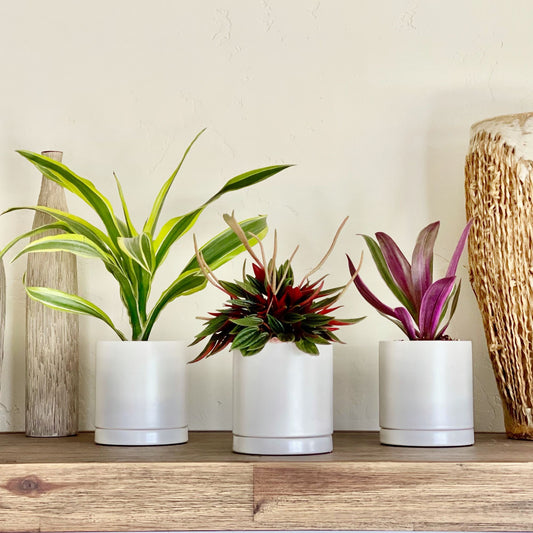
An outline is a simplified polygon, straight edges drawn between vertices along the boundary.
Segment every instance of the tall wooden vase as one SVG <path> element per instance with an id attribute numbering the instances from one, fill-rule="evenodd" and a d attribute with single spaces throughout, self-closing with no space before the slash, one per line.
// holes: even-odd
<path id="1" fill-rule="evenodd" d="M 78 316 L 50 309 L 28 297 L 26 309 L 26 435 L 34 437 L 57 437 L 77 434 L 78 428 Z M 62 252 L 34 253 L 28 255 L 26 282 L 27 286 L 43 286 L 62 290 L 69 293 L 77 293 L 77 264 L 75 255 Z M 38 204 L 45 206 L 67 211 L 67 205 L 64 189 L 43 175 Z M 33 224 L 34 228 L 53 221 L 47 214 L 36 213 Z M 58 161 L 62 160 L 62 152 L 50 151 L 42 154 Z M 42 234 L 35 238 L 41 238 Z"/>
<path id="2" fill-rule="evenodd" d="M 472 284 L 482 314 L 488 349 L 502 401 L 507 435 L 512 438 L 533 440 L 533 291 L 532 276 L 533 252 L 533 112 L 487 119 L 472 126 L 469 152 L 466 159 L 466 209 L 468 218 L 474 218 L 469 240 L 469 254 Z"/>

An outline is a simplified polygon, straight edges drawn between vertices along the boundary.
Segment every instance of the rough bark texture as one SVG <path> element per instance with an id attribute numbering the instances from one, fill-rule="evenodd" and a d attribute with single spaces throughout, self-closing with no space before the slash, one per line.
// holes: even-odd
<path id="1" fill-rule="evenodd" d="M 78 423 L 78 316 L 53 310 L 27 297 L 26 316 L 26 435 L 37 437 L 53 437 L 77 434 Z M 28 257 L 26 282 L 28 286 L 43 286 L 62 290 L 69 293 L 77 293 L 77 269 L 76 258 L 73 254 L 61 253 L 30 253 Z M 38 204 L 67 211 L 65 192 L 60 186 L 43 176 Z M 34 228 L 50 222 L 50 217 L 42 213 L 36 213 L 33 224 Z M 48 156 L 61 162 L 62 152 L 42 152 Z"/>
<path id="2" fill-rule="evenodd" d="M 466 180 L 465 186 L 467 218 L 475 218 L 469 241 L 469 254 L 472 286 L 477 298 L 483 320 L 488 349 L 503 405 L 506 430 L 510 438 L 533 440 L 533 276 L 533 162 L 527 158 L 528 137 L 533 133 L 533 114 L 524 114 L 491 120 L 474 126 L 465 168 Z M 501 123 L 501 133 L 497 133 Z"/>

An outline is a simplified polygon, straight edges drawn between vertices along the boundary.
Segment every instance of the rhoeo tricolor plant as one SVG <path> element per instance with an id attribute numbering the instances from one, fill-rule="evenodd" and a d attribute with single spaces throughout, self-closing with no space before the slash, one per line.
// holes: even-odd
<path id="1" fill-rule="evenodd" d="M 335 319 L 331 313 L 340 307 L 335 305 L 353 278 L 343 287 L 324 289 L 324 277 L 312 282 L 309 278 L 321 268 L 333 249 L 339 234 L 346 221 L 341 224 L 326 255 L 299 283 L 295 282 L 291 263 L 298 246 L 287 261 L 276 267 L 277 237 L 275 232 L 272 258 L 267 262 L 264 248 L 259 240 L 261 258 L 256 255 L 248 243 L 248 238 L 254 236 L 248 232 L 248 237 L 232 215 L 224 215 L 224 219 L 245 247 L 253 259 L 253 275 L 246 273 L 244 264 L 242 281 L 229 282 L 217 280 L 203 258 L 203 253 L 196 248 L 198 262 L 208 280 L 230 297 L 224 308 L 210 314 L 203 330 L 192 344 L 196 344 L 209 337 L 209 342 L 193 362 L 210 356 L 227 347 L 240 350 L 243 356 L 259 353 L 270 339 L 277 339 L 282 342 L 294 342 L 297 348 L 303 352 L 315 355 L 319 353 L 317 345 L 340 341 L 334 332 L 341 326 L 355 323 L 363 319 Z"/>
<path id="2" fill-rule="evenodd" d="M 449 340 L 446 331 L 457 306 L 460 290 L 460 281 L 456 283 L 456 272 L 459 260 L 467 240 L 472 221 L 468 222 L 462 233 L 444 277 L 433 282 L 433 251 L 440 224 L 438 220 L 424 228 L 419 234 L 410 263 L 390 236 L 381 232 L 376 233 L 376 240 L 366 235 L 363 236 L 378 270 L 385 283 L 403 306 L 393 308 L 386 305 L 373 294 L 358 275 L 352 261 L 348 256 L 349 269 L 354 279 L 354 283 L 361 294 L 378 312 L 396 324 L 407 336 L 410 340 Z"/>

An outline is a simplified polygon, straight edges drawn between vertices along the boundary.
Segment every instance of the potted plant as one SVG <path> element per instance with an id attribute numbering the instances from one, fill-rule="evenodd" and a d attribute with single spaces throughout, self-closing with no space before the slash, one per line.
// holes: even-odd
<path id="1" fill-rule="evenodd" d="M 341 224 L 326 255 L 299 283 L 295 280 L 291 264 L 298 247 L 288 259 L 277 266 L 277 233 L 275 233 L 272 257 L 268 261 L 263 244 L 259 243 L 261 252 L 258 256 L 248 244 L 248 239 L 254 235 L 238 225 L 233 215 L 224 215 L 225 220 L 253 259 L 252 274 L 247 273 L 243 266 L 243 280 L 234 282 L 218 281 L 204 258 L 202 249 L 196 248 L 198 262 L 207 279 L 229 297 L 225 306 L 207 317 L 204 329 L 196 337 L 195 344 L 209 337 L 207 344 L 193 362 L 209 357 L 228 347 L 233 351 L 233 450 L 240 453 L 277 455 L 326 453 L 332 451 L 333 413 L 333 376 L 331 343 L 340 341 L 334 332 L 341 326 L 356 323 L 362 319 L 337 319 L 331 314 L 339 307 L 335 305 L 351 281 L 343 287 L 324 289 L 324 276 L 314 281 L 309 280 L 322 266 L 331 252 L 346 219 Z"/>
<path id="2" fill-rule="evenodd" d="M 149 340 L 154 325 L 165 306 L 178 297 L 199 291 L 206 286 L 206 280 L 194 255 L 150 309 L 148 301 L 153 279 L 174 244 L 189 231 L 205 208 L 225 193 L 255 184 L 285 169 L 289 165 L 277 165 L 250 171 L 232 178 L 215 194 L 200 206 L 182 215 L 173 217 L 156 230 L 166 197 L 186 157 L 202 130 L 189 145 L 178 166 L 161 188 L 142 229 L 136 229 L 131 219 L 119 180 L 115 177 L 123 213 L 123 220 L 116 214 L 109 200 L 88 180 L 77 175 L 65 165 L 45 156 L 26 151 L 19 152 L 48 178 L 79 197 L 92 208 L 103 224 L 103 230 L 75 215 L 42 206 L 12 208 L 7 211 L 26 209 L 43 212 L 51 216 L 53 221 L 17 237 L 0 252 L 0 258 L 17 242 L 52 229 L 62 229 L 62 234 L 42 236 L 26 245 L 15 258 L 27 253 L 61 251 L 101 260 L 107 270 L 118 282 L 120 298 L 127 311 L 132 332 L 128 337 L 100 307 L 79 296 L 62 292 L 51 287 L 24 287 L 30 297 L 54 309 L 96 317 L 111 327 L 121 341 L 98 342 L 96 357 L 96 380 L 95 439 L 97 443 L 138 445 L 179 443 L 187 441 L 187 431 L 184 350 L 179 342 Z M 244 246 L 231 230 L 225 230 L 201 247 L 203 258 L 210 269 L 216 269 L 244 250 Z M 263 238 L 267 231 L 266 217 L 260 216 L 240 222 L 244 231 L 254 233 L 250 245 Z"/>
<path id="3" fill-rule="evenodd" d="M 474 443 L 473 422 L 472 362 L 471 341 L 452 340 L 446 332 L 457 305 L 460 291 L 460 282 L 456 277 L 457 266 L 468 236 L 472 221 L 468 222 L 460 238 L 444 277 L 433 281 L 433 250 L 440 223 L 437 221 L 425 227 L 419 234 L 410 263 L 390 236 L 381 232 L 376 234 L 376 239 L 363 235 L 378 270 L 389 289 L 402 305 L 394 308 L 385 304 L 371 292 L 357 273 L 352 262 L 348 256 L 349 271 L 355 276 L 354 283 L 363 298 L 381 314 L 397 325 L 409 340 L 379 342 L 379 397 L 380 439 L 383 444 L 407 446 L 457 446 L 470 445 Z"/>

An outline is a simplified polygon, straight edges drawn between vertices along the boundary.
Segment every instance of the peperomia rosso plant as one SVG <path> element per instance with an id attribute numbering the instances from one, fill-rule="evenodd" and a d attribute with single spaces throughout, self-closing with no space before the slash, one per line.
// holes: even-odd
<path id="1" fill-rule="evenodd" d="M 228 347 L 233 350 L 240 350 L 243 356 L 253 355 L 261 351 L 267 342 L 274 339 L 283 342 L 293 342 L 300 351 L 314 355 L 319 353 L 317 345 L 341 341 L 334 333 L 339 327 L 359 322 L 363 318 L 347 319 L 337 319 L 331 314 L 340 307 L 335 305 L 351 282 L 353 278 L 343 287 L 324 289 L 324 276 L 313 282 L 309 278 L 320 269 L 332 251 L 346 220 L 340 226 L 326 255 L 299 283 L 295 280 L 291 263 L 299 247 L 294 250 L 289 259 L 277 266 L 277 232 L 275 232 L 272 258 L 267 260 L 264 246 L 259 241 L 260 257 L 255 253 L 247 242 L 256 235 L 239 225 L 233 215 L 225 214 L 224 220 L 246 248 L 253 260 L 252 266 L 253 274 L 246 274 L 246 264 L 243 265 L 242 281 L 229 282 L 217 280 L 204 257 L 204 252 L 196 246 L 196 253 L 199 264 L 207 279 L 229 297 L 224 308 L 212 313 L 205 320 L 204 328 L 196 337 L 192 346 L 209 337 L 207 344 L 193 362 L 209 357 Z"/>
<path id="2" fill-rule="evenodd" d="M 457 306 L 460 290 L 460 279 L 457 283 L 456 272 L 460 257 L 465 246 L 472 223 L 470 220 L 463 231 L 453 254 L 444 277 L 433 281 L 433 264 L 434 246 L 440 225 L 438 221 L 427 226 L 419 233 L 410 263 L 390 236 L 382 232 L 376 233 L 376 240 L 369 236 L 363 235 L 379 273 L 388 287 L 403 307 L 389 307 L 374 295 L 356 273 L 355 266 L 348 255 L 348 262 L 350 273 L 355 276 L 354 283 L 363 298 L 381 314 L 397 325 L 410 340 L 451 340 L 446 331 Z"/>
<path id="3" fill-rule="evenodd" d="M 177 168 L 161 187 L 142 229 L 137 229 L 131 219 L 120 182 L 115 176 L 123 217 L 117 216 L 109 200 L 87 179 L 80 177 L 65 165 L 43 155 L 23 150 L 18 152 L 29 161 L 47 178 L 79 197 L 93 209 L 103 226 L 102 230 L 81 217 L 45 206 L 14 207 L 5 212 L 27 209 L 48 214 L 52 221 L 16 237 L 0 253 L 0 259 L 14 245 L 22 239 L 39 236 L 23 248 L 13 260 L 26 253 L 63 251 L 86 257 L 100 259 L 107 270 L 118 283 L 121 300 L 127 311 L 131 328 L 131 341 L 147 341 L 158 317 L 167 304 L 180 296 L 194 293 L 204 288 L 207 283 L 194 254 L 174 281 L 163 292 L 150 310 L 149 299 L 153 278 L 165 260 L 171 247 L 192 228 L 206 207 L 226 193 L 256 184 L 278 173 L 291 165 L 276 165 L 249 171 L 231 179 L 215 194 L 200 206 L 182 215 L 171 217 L 158 231 L 157 226 L 165 200 L 191 148 L 201 134 L 203 129 L 188 146 Z M 128 337 L 118 328 L 104 311 L 86 299 L 48 287 L 26 287 L 26 291 L 29 296 L 47 306 L 58 310 L 96 317 L 110 326 L 122 341 Z M 243 251 L 244 245 L 231 230 L 226 230 L 214 237 L 201 247 L 203 258 L 213 271 Z M 240 222 L 244 232 L 255 235 L 247 246 L 253 245 L 267 233 L 266 216 L 260 216 Z M 39 235 L 50 230 L 61 230 L 57 235 Z"/>

